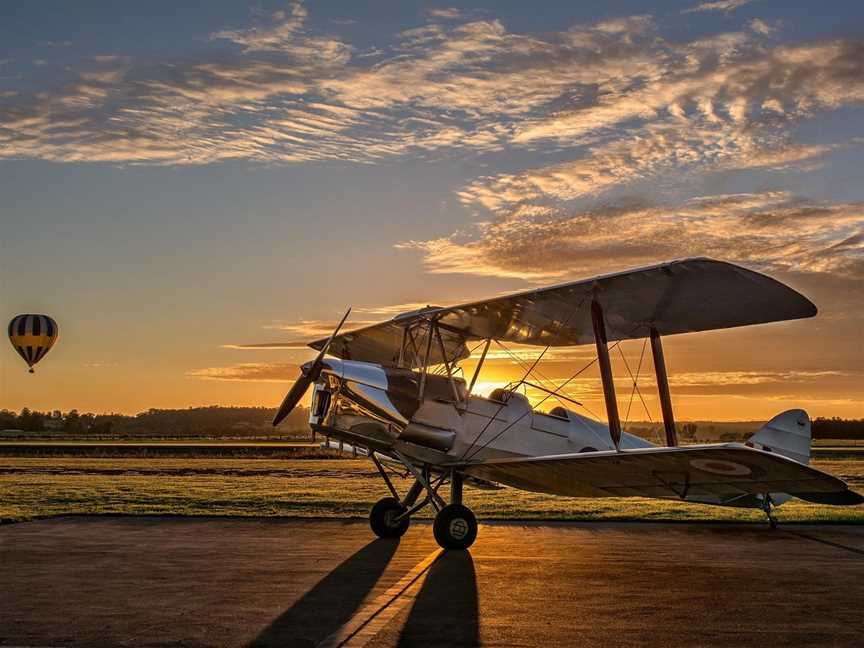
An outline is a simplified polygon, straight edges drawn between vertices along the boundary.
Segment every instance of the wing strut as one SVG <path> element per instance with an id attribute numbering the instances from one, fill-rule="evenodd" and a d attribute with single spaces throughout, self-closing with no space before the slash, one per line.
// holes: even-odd
<path id="1" fill-rule="evenodd" d="M 674 418 L 667 374 L 660 335 L 656 328 L 652 326 L 650 330 L 650 338 L 659 394 L 666 436 L 667 446 L 673 447 L 678 445 L 676 428 Z"/>
<path id="2" fill-rule="evenodd" d="M 419 388 L 418 399 L 422 402 L 423 400 L 429 365 L 430 355 L 432 346 L 434 321 L 430 319 L 428 322 L 427 332 L 426 349 L 423 362 L 421 378 Z"/>
<path id="3" fill-rule="evenodd" d="M 602 308 L 595 298 L 591 305 L 592 323 L 606 407 L 609 428 L 611 437 L 616 449 L 620 447 L 621 427 L 615 392 L 614 382 L 608 348 L 607 337 Z"/>
<path id="4" fill-rule="evenodd" d="M 485 342 L 485 343 L 480 359 L 476 367 L 469 386 L 468 391 L 469 396 L 473 391 L 476 381 L 479 375 L 484 362 L 492 340 L 489 337 Z"/>

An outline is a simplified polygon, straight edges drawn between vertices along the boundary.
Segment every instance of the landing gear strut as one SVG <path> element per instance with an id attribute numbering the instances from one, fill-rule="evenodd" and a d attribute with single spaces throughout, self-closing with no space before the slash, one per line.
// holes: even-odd
<path id="1" fill-rule="evenodd" d="M 399 538 L 406 532 L 410 523 L 410 516 L 430 504 L 435 508 L 437 512 L 433 526 L 434 538 L 443 549 L 464 550 L 472 545 L 477 535 L 477 521 L 471 510 L 462 504 L 462 494 L 463 476 L 454 470 L 449 475 L 451 496 L 449 505 L 437 492 L 447 477 L 446 473 L 433 482 L 428 466 L 421 470 L 397 453 L 399 459 L 410 473 L 414 474 L 415 481 L 404 498 L 400 498 L 387 473 L 376 457 L 372 454 L 372 459 L 392 495 L 379 500 L 373 507 L 370 513 L 370 526 L 375 534 L 383 538 Z M 422 491 L 426 491 L 426 497 L 417 503 Z"/>
<path id="2" fill-rule="evenodd" d="M 778 523 L 777 518 L 773 515 L 772 508 L 772 502 L 770 494 L 767 493 L 762 496 L 762 509 L 765 513 L 767 517 L 769 524 L 772 529 L 776 529 L 778 527 Z"/>

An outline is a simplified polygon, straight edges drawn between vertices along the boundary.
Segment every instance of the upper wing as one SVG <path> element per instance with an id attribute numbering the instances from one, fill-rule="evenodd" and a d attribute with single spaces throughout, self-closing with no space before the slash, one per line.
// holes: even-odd
<path id="1" fill-rule="evenodd" d="M 531 458 L 513 458 L 493 460 L 465 467 L 466 474 L 525 490 L 576 497 L 632 496 L 686 499 L 725 502 L 751 495 L 770 493 L 805 494 L 816 500 L 824 493 L 823 501 L 831 504 L 829 493 L 852 494 L 843 503 L 861 503 L 864 499 L 851 491 L 840 479 L 778 455 L 734 443 L 670 448 L 644 448 L 619 451 L 605 451 Z"/>
<path id="2" fill-rule="evenodd" d="M 329 352 L 343 358 L 392 364 L 397 361 L 405 327 L 428 318 L 436 318 L 448 345 L 448 359 L 461 359 L 467 355 L 465 340 L 490 338 L 525 344 L 561 346 L 588 344 L 594 340 L 591 318 L 591 302 L 596 299 L 602 307 L 609 341 L 646 337 L 653 326 L 662 335 L 718 329 L 808 317 L 816 314 L 816 307 L 804 296 L 774 279 L 732 264 L 703 258 L 681 260 L 446 308 L 429 308 L 369 327 L 337 336 Z M 436 343 L 430 356 L 434 362 L 441 362 Z M 319 340 L 310 346 L 320 349 L 326 340 Z"/>
<path id="3" fill-rule="evenodd" d="M 406 328 L 423 321 L 425 317 L 438 313 L 444 309 L 434 307 L 429 307 L 418 311 L 401 315 L 391 320 L 340 334 L 335 337 L 328 351 L 329 354 L 343 359 L 377 363 L 387 366 L 395 366 L 398 362 L 403 341 L 403 336 L 408 336 L 406 342 L 408 347 L 414 351 L 405 355 L 404 366 L 413 367 L 422 366 L 422 360 L 425 356 L 428 340 L 428 326 L 416 327 L 406 332 Z M 449 331 L 443 328 L 439 330 L 446 354 L 447 361 L 452 363 L 468 357 L 469 353 L 465 344 L 467 336 L 460 332 Z M 442 363 L 441 345 L 437 340 L 435 335 L 429 348 L 429 362 L 433 365 Z M 327 339 L 322 339 L 308 344 L 313 348 L 319 350 L 326 344 Z"/>

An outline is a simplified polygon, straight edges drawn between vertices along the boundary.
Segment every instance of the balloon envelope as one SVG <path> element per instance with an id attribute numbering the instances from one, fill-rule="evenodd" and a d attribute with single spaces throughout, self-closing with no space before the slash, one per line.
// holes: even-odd
<path id="1" fill-rule="evenodd" d="M 57 340 L 58 334 L 58 327 L 55 321 L 49 316 L 38 314 L 21 314 L 13 318 L 9 323 L 8 330 L 9 339 L 13 346 L 29 366 L 32 374 L 32 367 L 44 357 Z"/>

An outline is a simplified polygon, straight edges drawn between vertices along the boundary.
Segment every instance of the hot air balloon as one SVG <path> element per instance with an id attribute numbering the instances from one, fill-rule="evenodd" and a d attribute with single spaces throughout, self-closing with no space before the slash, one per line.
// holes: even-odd
<path id="1" fill-rule="evenodd" d="M 16 350 L 30 367 L 29 372 L 34 373 L 33 366 L 45 356 L 57 340 L 59 331 L 56 322 L 49 316 L 37 314 L 20 314 L 11 320 L 8 327 L 8 333 L 10 341 Z"/>

